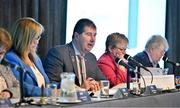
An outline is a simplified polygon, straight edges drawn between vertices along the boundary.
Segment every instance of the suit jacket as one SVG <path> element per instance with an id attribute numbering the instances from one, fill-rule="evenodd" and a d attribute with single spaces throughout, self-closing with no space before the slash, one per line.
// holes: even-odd
<path id="1" fill-rule="evenodd" d="M 76 60 L 76 57 L 74 49 L 72 43 L 68 43 L 70 44 L 63 45 L 59 45 L 49 50 L 49 51 L 45 59 L 44 63 L 44 67 L 45 71 L 50 79 L 51 81 L 55 82 L 59 82 L 61 81 L 60 74 L 64 72 L 71 72 L 75 73 L 75 82 L 78 86 L 79 85 L 78 76 L 78 72 Z M 95 56 L 91 53 L 86 53 L 84 59 L 85 57 L 86 72 L 87 78 L 89 77 L 93 78 L 98 81 L 106 78 L 102 75 L 102 74 L 97 65 L 97 61 Z"/>
<path id="2" fill-rule="evenodd" d="M 31 96 L 41 96 L 41 88 L 38 87 L 37 80 L 33 72 L 30 67 L 24 64 L 23 62 L 15 52 L 11 51 L 7 53 L 5 57 L 7 61 L 11 64 L 15 64 L 14 65 L 23 69 L 24 69 L 24 80 L 23 78 L 24 85 L 23 83 L 24 89 L 23 89 L 24 91 L 24 96 L 28 97 Z M 38 68 L 44 78 L 46 84 L 49 83 L 49 79 L 45 72 L 43 68 L 43 66 L 39 57 L 36 57 L 36 59 L 34 61 L 35 66 Z M 14 67 L 12 67 L 12 70 L 15 76 L 19 81 L 20 79 L 20 72 L 23 72 Z M 50 90 L 45 91 L 45 93 L 49 93 L 45 95 L 48 95 L 50 92 Z"/>
<path id="3" fill-rule="evenodd" d="M 104 75 L 110 82 L 110 87 L 116 86 L 117 84 L 122 83 L 126 83 L 127 79 L 126 80 L 127 75 L 127 71 L 126 68 L 119 68 L 119 65 L 116 64 L 114 58 L 115 57 L 112 57 L 110 53 L 105 53 L 99 58 L 98 63 L 98 65 Z"/>
<path id="4" fill-rule="evenodd" d="M 147 53 L 145 52 L 147 51 L 142 51 L 144 52 L 141 52 L 135 55 L 133 58 L 139 62 L 146 67 L 153 67 L 153 64 L 151 63 Z M 135 67 L 135 65 L 131 62 L 128 63 L 132 66 Z M 158 63 L 157 67 L 160 67 Z"/>

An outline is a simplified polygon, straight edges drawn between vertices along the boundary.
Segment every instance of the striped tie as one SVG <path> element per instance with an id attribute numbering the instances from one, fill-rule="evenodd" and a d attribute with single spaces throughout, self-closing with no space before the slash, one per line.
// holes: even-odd
<path id="1" fill-rule="evenodd" d="M 78 55 L 78 56 L 80 63 L 79 61 L 80 71 L 80 75 L 81 73 L 80 77 L 82 77 L 78 79 L 82 81 L 78 81 L 81 82 L 80 85 L 83 84 L 83 83 L 86 79 L 86 69 L 84 57 L 80 55 Z"/>

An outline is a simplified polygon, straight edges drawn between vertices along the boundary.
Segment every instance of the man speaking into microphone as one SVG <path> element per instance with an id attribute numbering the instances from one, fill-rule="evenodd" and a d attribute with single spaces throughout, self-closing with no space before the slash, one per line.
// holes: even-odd
<path id="1" fill-rule="evenodd" d="M 106 40 L 106 49 L 104 54 L 100 57 L 98 61 L 98 65 L 100 69 L 106 78 L 110 83 L 110 87 L 116 86 L 118 84 L 122 83 L 126 83 L 127 81 L 127 69 L 125 68 L 128 68 L 127 63 L 127 62 L 124 58 L 124 54 L 126 54 L 127 44 L 128 46 L 128 41 L 127 37 L 123 34 L 117 33 L 113 33 L 109 35 Z"/>
<path id="2" fill-rule="evenodd" d="M 162 57 L 169 48 L 169 46 L 167 40 L 160 35 L 153 35 L 147 42 L 145 46 L 145 50 L 135 55 L 133 58 L 135 60 L 142 64 L 143 66 L 148 67 L 152 67 L 159 68 L 160 66 L 158 62 L 159 62 Z M 130 65 L 133 67 L 135 67 L 135 64 L 134 63 L 130 61 L 129 64 Z"/>

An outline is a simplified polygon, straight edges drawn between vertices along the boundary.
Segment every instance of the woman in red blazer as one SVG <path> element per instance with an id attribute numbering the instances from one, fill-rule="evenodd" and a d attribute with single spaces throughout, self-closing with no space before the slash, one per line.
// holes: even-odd
<path id="1" fill-rule="evenodd" d="M 106 50 L 104 54 L 100 57 L 98 61 L 98 65 L 100 69 L 104 75 L 110 82 L 110 87 L 112 87 L 120 83 L 126 83 L 126 80 L 127 70 L 124 66 L 120 65 L 115 62 L 115 59 L 118 58 L 126 62 L 125 58 L 124 60 L 124 55 L 126 52 L 127 47 L 128 43 L 128 39 L 127 38 L 124 34 L 117 33 L 113 33 L 109 35 L 106 40 Z"/>

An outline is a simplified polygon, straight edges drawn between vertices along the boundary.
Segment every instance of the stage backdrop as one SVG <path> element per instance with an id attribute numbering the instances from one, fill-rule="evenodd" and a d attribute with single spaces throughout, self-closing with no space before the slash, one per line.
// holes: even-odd
<path id="1" fill-rule="evenodd" d="M 167 0 L 166 11 L 166 28 L 165 32 L 166 31 L 165 35 L 169 43 L 170 48 L 167 54 L 167 55 L 171 61 L 178 62 L 180 62 L 180 0 Z M 180 67 L 176 67 L 175 72 L 175 74 L 179 74 L 180 76 Z M 165 63 L 165 67 L 170 67 L 171 71 L 170 71 L 172 74 L 172 65 L 166 64 Z"/>
<path id="2" fill-rule="evenodd" d="M 0 0 L 0 27 L 3 27 L 9 31 L 14 22 L 19 18 L 24 17 L 26 16 L 35 18 L 38 21 L 45 27 L 45 32 L 43 35 L 43 37 L 40 42 L 39 49 L 39 54 L 42 60 L 43 60 L 46 54 L 49 49 L 50 48 L 58 44 L 64 44 L 66 41 L 65 36 L 66 38 L 66 24 L 67 4 L 67 0 Z M 180 41 L 179 43 L 180 37 L 180 0 L 166 0 L 166 25 L 165 36 L 168 40 L 170 47 L 170 49 L 167 54 L 172 61 L 176 62 L 180 62 Z M 180 72 L 179 67 L 176 72 Z M 93 8 L 93 5 L 91 5 L 90 8 Z M 87 8 L 89 8 L 88 5 L 87 3 Z"/>
<path id="3" fill-rule="evenodd" d="M 10 31 L 11 28 L 13 24 L 18 18 L 25 17 L 30 17 L 34 18 L 39 22 L 45 27 L 45 32 L 44 32 L 41 40 L 40 41 L 39 48 L 38 52 L 42 60 L 44 60 L 44 58 L 48 50 L 55 45 L 59 44 L 63 44 L 65 43 L 66 31 L 66 14 L 67 0 L 0 0 L 0 27 L 2 27 Z"/>

